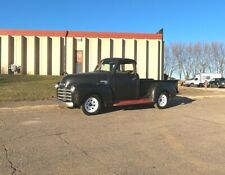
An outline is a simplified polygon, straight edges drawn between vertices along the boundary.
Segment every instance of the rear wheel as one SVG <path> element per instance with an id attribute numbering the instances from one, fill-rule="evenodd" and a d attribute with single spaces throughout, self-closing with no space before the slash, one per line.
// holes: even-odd
<path id="1" fill-rule="evenodd" d="M 190 87 L 194 87 L 194 84 L 192 83 L 191 82 Z"/>
<path id="2" fill-rule="evenodd" d="M 96 95 L 89 95 L 91 96 L 87 97 L 83 104 L 81 108 L 83 109 L 81 110 L 85 113 L 83 114 L 90 115 L 94 115 L 99 114 L 102 107 L 102 104 L 100 98 Z"/>
<path id="3" fill-rule="evenodd" d="M 156 103 L 154 105 L 155 108 L 162 109 L 166 108 L 168 105 L 168 94 L 165 92 L 161 92 L 157 99 Z"/>

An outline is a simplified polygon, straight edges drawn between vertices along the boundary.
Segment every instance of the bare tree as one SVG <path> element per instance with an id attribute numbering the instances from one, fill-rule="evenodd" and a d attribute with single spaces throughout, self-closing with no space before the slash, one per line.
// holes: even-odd
<path id="1" fill-rule="evenodd" d="M 191 43 L 187 45 L 185 45 L 183 57 L 183 71 L 185 79 L 189 79 L 193 71 L 195 65 L 194 54 L 193 46 Z"/>
<path id="2" fill-rule="evenodd" d="M 214 42 L 211 45 L 212 49 L 212 53 L 214 60 L 213 58 L 215 70 L 217 73 L 221 73 L 222 75 L 224 74 L 225 62 L 225 48 L 224 43 Z"/>
<path id="3" fill-rule="evenodd" d="M 188 44 L 180 43 L 172 44 L 168 46 L 165 50 L 165 71 L 171 78 L 174 73 L 178 73 L 180 80 L 183 76 L 185 79 L 189 79 L 191 75 L 192 76 L 196 75 L 197 73 L 210 72 L 214 72 L 221 73 L 223 77 L 224 73 L 225 65 L 225 44 L 220 42 L 215 42 L 207 43 L 199 42 L 194 44 L 190 43 Z"/>
<path id="4" fill-rule="evenodd" d="M 205 72 L 209 71 L 210 68 L 209 63 L 210 59 L 209 61 L 210 55 L 210 45 L 207 43 L 202 43 L 202 51 L 200 61 L 200 68 L 201 66 L 200 70 L 205 73 Z"/>
<path id="5" fill-rule="evenodd" d="M 200 61 L 201 57 L 202 50 L 201 43 L 199 42 L 195 44 L 194 43 L 193 50 L 194 54 L 195 66 L 193 70 L 193 74 L 196 75 L 197 73 L 201 73 L 202 72 L 201 68 L 200 64 L 201 66 L 201 59 Z"/>
<path id="6" fill-rule="evenodd" d="M 214 67 L 215 69 L 213 58 L 212 50 L 211 43 L 207 43 L 207 47 L 206 45 L 204 50 L 205 54 L 204 52 L 205 57 L 206 61 L 207 59 L 206 63 L 207 61 L 207 71 L 209 71 L 211 73 L 215 72 Z"/>
<path id="7" fill-rule="evenodd" d="M 179 76 L 180 80 L 182 79 L 183 67 L 184 63 L 183 59 L 184 51 L 184 45 L 182 44 L 173 44 L 172 46 L 171 44 L 172 55 L 176 61 L 177 69 Z"/>
<path id="8" fill-rule="evenodd" d="M 170 78 L 172 77 L 174 72 L 175 72 L 176 68 L 176 62 L 172 54 L 170 47 L 165 47 L 165 55 L 164 53 L 165 57 L 164 70 L 164 71 L 167 75 L 168 73 L 169 78 Z"/>
<path id="9" fill-rule="evenodd" d="M 221 73 L 222 77 L 224 73 L 225 63 L 225 47 L 224 43 L 218 43 L 218 57 L 216 58 L 218 67 L 218 71 L 219 69 L 218 73 Z"/>

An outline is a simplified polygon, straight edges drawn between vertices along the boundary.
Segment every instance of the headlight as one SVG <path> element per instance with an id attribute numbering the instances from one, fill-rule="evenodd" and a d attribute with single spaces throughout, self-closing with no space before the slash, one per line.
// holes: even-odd
<path id="1" fill-rule="evenodd" d="M 57 82 L 54 87 L 55 87 L 56 90 L 59 86 L 59 84 Z"/>
<path id="2" fill-rule="evenodd" d="M 72 94 L 74 92 L 76 88 L 74 87 L 76 86 L 71 86 L 70 91 L 71 89 Z"/>

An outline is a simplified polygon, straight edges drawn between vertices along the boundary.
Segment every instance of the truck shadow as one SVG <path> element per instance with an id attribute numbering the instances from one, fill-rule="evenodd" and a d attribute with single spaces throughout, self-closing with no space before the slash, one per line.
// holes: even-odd
<path id="1" fill-rule="evenodd" d="M 173 100 L 172 99 L 168 106 L 168 108 L 178 106 L 180 105 L 184 105 L 192 103 L 194 101 L 196 101 L 187 97 L 180 96 L 176 96 Z"/>
<path id="2" fill-rule="evenodd" d="M 145 109 L 154 108 L 154 105 L 152 104 L 146 104 L 144 105 L 134 105 L 130 106 L 116 107 L 107 108 L 102 111 L 102 114 L 111 112 L 115 112 L 121 110 L 140 110 Z M 196 100 L 194 100 L 186 97 L 178 96 L 174 98 L 174 99 L 170 101 L 168 107 L 166 108 L 170 108 L 175 107 L 180 105 L 184 105 L 192 103 L 194 101 Z"/>

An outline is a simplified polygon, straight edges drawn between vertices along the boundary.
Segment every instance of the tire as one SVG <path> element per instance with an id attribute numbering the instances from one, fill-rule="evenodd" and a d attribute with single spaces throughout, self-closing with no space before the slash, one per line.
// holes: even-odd
<path id="1" fill-rule="evenodd" d="M 84 114 L 89 115 L 94 115 L 99 114 L 102 108 L 102 103 L 100 98 L 96 95 L 91 95 L 87 97 L 81 107 Z"/>
<path id="2" fill-rule="evenodd" d="M 168 98 L 168 94 L 165 92 L 161 92 L 157 99 L 155 105 L 154 103 L 154 107 L 159 109 L 163 109 L 167 108 L 169 99 Z"/>
<path id="3" fill-rule="evenodd" d="M 192 83 L 191 82 L 190 87 L 194 87 L 194 84 Z"/>

